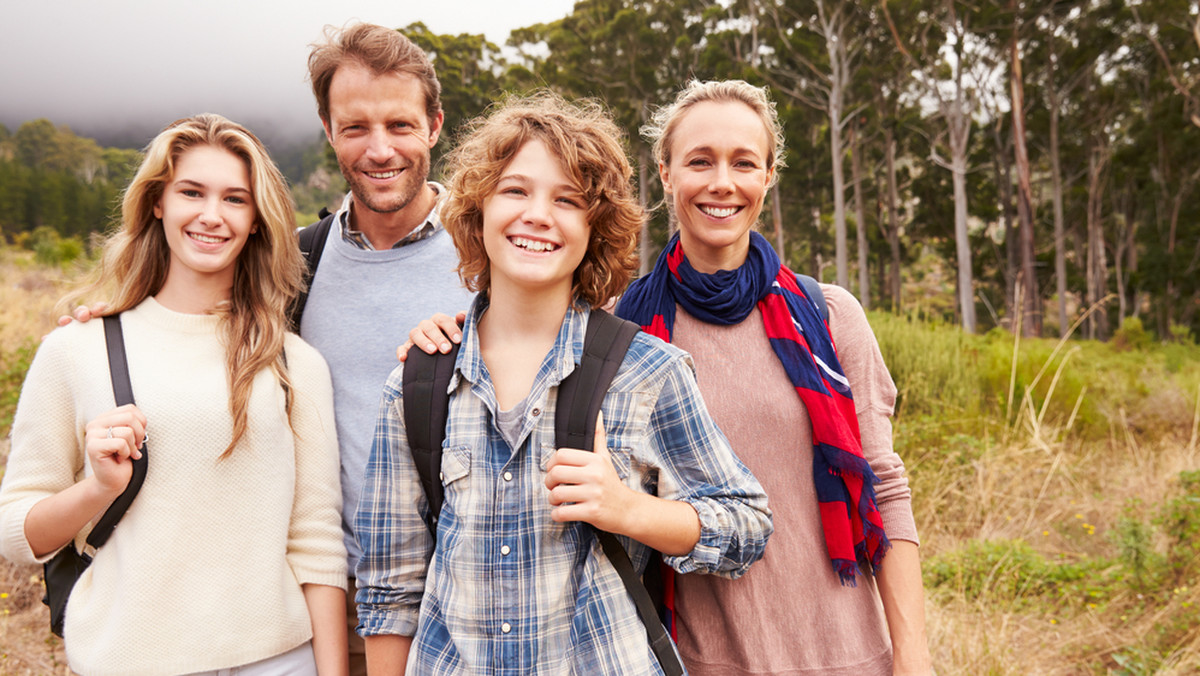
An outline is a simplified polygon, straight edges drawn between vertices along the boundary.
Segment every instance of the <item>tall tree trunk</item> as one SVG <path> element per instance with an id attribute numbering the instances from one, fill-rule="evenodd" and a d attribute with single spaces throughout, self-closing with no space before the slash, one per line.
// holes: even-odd
<path id="1" fill-rule="evenodd" d="M 1049 99 L 1049 150 L 1051 167 L 1055 261 L 1055 273 L 1060 337 L 1066 337 L 1070 323 L 1066 307 L 1067 284 L 1065 245 L 1064 192 L 1061 167 L 1059 134 L 1060 104 L 1057 91 L 1052 83 L 1047 92 Z"/>
<path id="2" fill-rule="evenodd" d="M 887 194 L 886 204 L 887 214 L 887 224 L 885 236 L 889 246 L 890 261 L 888 291 L 893 311 L 899 311 L 901 304 L 901 257 L 898 209 L 899 201 L 896 168 L 897 143 L 893 127 L 889 125 L 885 127 L 886 174 Z"/>
<path id="3" fill-rule="evenodd" d="M 1012 324 L 1017 316 L 1015 295 L 1020 266 L 1019 235 L 1018 226 L 1014 205 L 1009 146 L 1005 143 L 1002 121 L 998 119 L 991 127 L 994 150 L 992 156 L 1001 208 L 1000 212 L 1001 222 L 1004 234 L 1004 248 L 1005 258 L 1003 266 L 1005 286 L 1004 308 L 1009 330 L 1017 330 Z"/>
<path id="4" fill-rule="evenodd" d="M 1086 287 L 1089 307 L 1103 299 L 1107 290 L 1107 264 L 1101 212 L 1104 168 L 1107 161 L 1107 150 L 1104 144 L 1099 143 L 1089 151 L 1088 162 L 1087 229 L 1088 234 Z M 1088 338 L 1104 340 L 1108 337 L 1107 313 L 1102 310 L 1091 314 L 1088 320 Z"/>
<path id="5" fill-rule="evenodd" d="M 861 156 L 863 145 L 856 124 L 851 124 L 851 166 L 853 189 L 853 194 L 855 205 L 857 257 L 859 292 L 859 300 L 864 309 L 870 309 L 871 303 L 868 247 L 865 208 L 862 185 L 864 181 L 862 170 Z"/>
<path id="6" fill-rule="evenodd" d="M 772 187 L 771 195 L 772 211 L 775 245 L 779 259 L 786 261 L 786 257 L 784 249 L 784 233 L 781 203 L 781 194 L 778 181 Z"/>
<path id="7" fill-rule="evenodd" d="M 962 327 L 967 334 L 976 333 L 976 321 L 973 291 L 973 274 L 968 232 L 968 207 L 966 187 L 967 169 L 966 147 L 960 151 L 954 151 L 952 161 L 952 178 L 955 209 L 955 224 L 956 254 L 958 271 L 957 278 Z"/>
<path id="8" fill-rule="evenodd" d="M 649 213 L 648 208 L 649 184 L 649 171 L 648 166 L 650 159 L 649 149 L 644 144 L 639 144 L 638 157 L 638 170 L 639 202 L 645 213 Z M 649 218 L 644 218 L 641 227 L 639 249 L 639 277 L 647 274 L 653 262 L 650 253 Z"/>
<path id="9" fill-rule="evenodd" d="M 1014 24 L 1011 45 L 1011 88 L 1014 147 L 1016 158 L 1015 168 L 1018 180 L 1018 213 L 1020 221 L 1022 312 L 1022 333 L 1026 336 L 1040 336 L 1041 326 L 1041 315 L 1040 298 L 1034 265 L 1034 236 L 1033 229 L 1034 209 L 1029 162 L 1025 139 L 1024 90 L 1019 44 L 1019 33 L 1020 21 L 1017 0 L 1012 0 L 1011 6 L 1014 12 Z"/>

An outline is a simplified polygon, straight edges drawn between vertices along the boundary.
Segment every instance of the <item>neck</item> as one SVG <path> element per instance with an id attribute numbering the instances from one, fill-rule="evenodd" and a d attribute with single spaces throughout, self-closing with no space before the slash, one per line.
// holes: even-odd
<path id="1" fill-rule="evenodd" d="M 489 307 L 481 321 L 479 329 L 481 348 L 503 344 L 525 343 L 531 345 L 552 344 L 557 336 L 571 301 L 569 287 L 565 294 L 560 290 L 532 293 L 500 288 L 494 284 L 489 290 Z"/>
<path id="2" fill-rule="evenodd" d="M 350 215 L 351 226 L 364 234 L 376 250 L 389 249 L 397 242 L 420 226 L 436 205 L 437 195 L 434 189 L 425 184 L 419 194 L 403 208 L 394 212 L 384 213 L 373 211 L 362 205 L 356 198 L 352 196 Z"/>
<path id="3" fill-rule="evenodd" d="M 182 279 L 183 275 L 176 273 L 169 273 L 166 281 L 154 298 L 163 307 L 176 312 L 188 314 L 205 314 L 213 310 L 221 303 L 229 300 L 232 286 L 232 270 L 228 278 L 216 279 L 208 276 L 190 275 L 188 279 Z"/>
<path id="4" fill-rule="evenodd" d="M 715 248 L 701 245 L 694 241 L 681 230 L 680 241 L 690 266 L 697 271 L 704 274 L 712 274 L 721 270 L 736 270 L 744 264 L 748 256 L 750 245 L 749 234 L 733 243 L 728 245 Z"/>

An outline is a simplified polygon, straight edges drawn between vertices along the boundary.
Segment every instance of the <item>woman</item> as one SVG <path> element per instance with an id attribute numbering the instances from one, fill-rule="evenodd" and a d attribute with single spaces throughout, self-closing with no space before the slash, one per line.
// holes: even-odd
<path id="1" fill-rule="evenodd" d="M 683 661 L 692 676 L 783 674 L 854 675 L 930 673 L 915 523 L 902 461 L 892 450 L 890 420 L 896 392 L 860 304 L 841 287 L 821 285 L 830 310 L 827 326 L 763 237 L 755 231 L 766 194 L 782 168 L 783 138 L 775 110 L 765 91 L 741 81 L 691 82 L 671 104 L 659 110 L 644 132 L 653 142 L 660 177 L 679 227 L 649 275 L 632 283 L 616 312 L 692 354 L 702 395 L 733 448 L 767 490 L 777 527 L 763 561 L 737 582 L 693 574 L 676 577 L 676 630 Z M 448 348 L 443 332 L 455 339 L 452 323 L 444 315 L 413 330 L 411 340 L 428 351 Z"/>
<path id="2" fill-rule="evenodd" d="M 569 104 L 551 94 L 509 101 L 476 124 L 451 157 L 450 199 L 442 216 L 460 254 L 460 276 L 477 297 L 466 321 L 462 350 L 457 355 L 441 469 L 445 493 L 435 544 L 424 521 L 428 509 L 411 456 L 403 415 L 402 365 L 391 375 L 385 389 L 356 523 L 363 555 L 357 570 L 359 614 L 370 670 L 398 674 L 407 661 L 409 673 L 661 674 L 632 601 L 588 525 L 622 536 L 638 569 L 646 564 L 649 547 L 662 551 L 674 569 L 740 575 L 759 557 L 772 525 L 759 484 L 737 459 L 703 407 L 686 354 L 642 332 L 634 339 L 604 399 L 594 453 L 555 447 L 556 386 L 577 366 L 590 314 L 626 285 L 635 265 L 636 240 L 643 216 L 630 187 L 631 172 L 616 125 L 595 105 Z"/>
<path id="3" fill-rule="evenodd" d="M 154 139 L 124 196 L 120 229 L 107 241 L 93 283 L 72 298 L 102 293 L 112 299 L 108 313 L 120 313 L 136 405 L 114 407 L 102 322 L 77 323 L 55 330 L 41 345 L 27 376 L 14 419 L 11 452 L 0 493 L 0 554 L 16 562 L 44 562 L 65 546 L 81 545 L 96 518 L 129 483 L 132 462 L 152 426 L 146 481 L 114 533 L 72 588 L 63 636 L 70 668 L 83 674 L 207 674 L 237 666 L 252 674 L 340 674 L 345 672 L 344 588 L 346 577 L 341 531 L 337 454 L 328 370 L 318 354 L 286 329 L 285 309 L 300 287 L 302 264 L 295 246 L 293 212 L 285 182 L 258 139 L 243 127 L 216 115 L 201 115 L 174 122 Z"/>

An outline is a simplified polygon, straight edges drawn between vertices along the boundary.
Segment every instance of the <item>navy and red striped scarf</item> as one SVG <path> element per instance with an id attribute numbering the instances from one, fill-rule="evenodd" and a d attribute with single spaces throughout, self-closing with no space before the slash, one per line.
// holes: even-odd
<path id="1" fill-rule="evenodd" d="M 752 231 L 747 261 L 736 270 L 702 274 L 689 265 L 676 234 L 667 245 L 651 273 L 633 282 L 622 298 L 615 314 L 639 324 L 645 331 L 671 342 L 677 302 L 692 316 L 711 324 L 730 325 L 743 321 L 756 306 L 760 309 L 768 338 L 810 416 L 813 440 L 813 469 L 824 535 L 834 570 L 844 585 L 854 586 L 863 562 L 875 570 L 890 547 L 876 504 L 874 486 L 879 481 L 863 456 L 858 422 L 849 384 L 840 366 L 829 328 L 814 303 L 805 295 L 794 273 L 784 266 L 766 239 Z"/>

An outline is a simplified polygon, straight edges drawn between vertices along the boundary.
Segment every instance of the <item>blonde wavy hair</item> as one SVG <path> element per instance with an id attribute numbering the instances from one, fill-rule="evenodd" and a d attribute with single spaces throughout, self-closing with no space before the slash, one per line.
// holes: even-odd
<path id="1" fill-rule="evenodd" d="M 757 114 L 763 124 L 768 136 L 767 170 L 774 169 L 769 188 L 778 180 L 780 170 L 784 168 L 785 141 L 775 104 L 770 98 L 767 88 L 754 86 L 742 80 L 700 81 L 692 79 L 677 95 L 674 101 L 657 109 L 653 114 L 650 122 L 642 126 L 640 130 L 643 137 L 652 142 L 654 161 L 663 166 L 670 166 L 673 136 L 680 121 L 693 106 L 706 102 L 735 102 L 744 104 Z"/>
<path id="2" fill-rule="evenodd" d="M 490 286 L 489 262 L 483 242 L 483 204 L 494 192 L 505 168 L 525 144 L 536 139 L 544 143 L 552 154 L 560 159 L 566 176 L 570 177 L 586 202 L 586 218 L 591 230 L 587 250 L 573 277 L 573 295 L 594 308 L 602 306 L 625 289 L 636 270 L 638 237 L 645 215 L 631 185 L 632 170 L 624 149 L 622 132 L 598 102 L 587 100 L 568 102 L 557 94 L 542 90 L 526 96 L 511 96 L 466 125 L 463 139 L 448 157 L 450 199 L 441 211 L 442 220 L 460 255 L 459 274 L 469 290 L 486 292 Z"/>
<path id="3" fill-rule="evenodd" d="M 152 213 L 173 175 L 177 160 L 192 147 L 209 146 L 231 152 L 247 165 L 253 197 L 257 234 L 250 235 L 236 261 L 230 298 L 211 311 L 221 318 L 221 339 L 226 349 L 226 371 L 231 393 L 229 405 L 233 420 L 233 438 L 220 457 L 227 458 L 247 430 L 247 410 L 254 376 L 263 368 L 271 368 L 286 392 L 291 386 L 284 363 L 283 346 L 288 327 L 287 309 L 302 287 L 303 262 L 294 238 L 295 221 L 293 203 L 284 178 L 257 137 L 242 126 L 216 114 L 202 114 L 172 122 L 149 143 L 134 178 L 124 192 L 119 228 L 103 242 L 103 255 L 86 285 L 62 299 L 65 308 L 84 298 L 109 298 L 109 306 L 103 314 L 116 314 L 130 309 L 162 290 L 170 264 L 170 250 L 161 221 Z M 292 400 L 289 396 L 287 412 L 290 420 Z"/>

